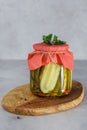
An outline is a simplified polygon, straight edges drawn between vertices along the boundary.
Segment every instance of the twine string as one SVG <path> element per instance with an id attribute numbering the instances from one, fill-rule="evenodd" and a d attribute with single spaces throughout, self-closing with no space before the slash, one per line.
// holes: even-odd
<path id="1" fill-rule="evenodd" d="M 58 51 L 53 52 L 41 51 L 35 51 L 30 54 L 38 53 L 49 54 L 55 54 L 66 53 L 68 51 L 60 51 L 56 52 Z"/>
<path id="2" fill-rule="evenodd" d="M 45 54 L 49 55 L 51 61 L 54 62 L 55 62 L 55 60 L 52 56 L 51 54 L 63 54 L 67 52 L 68 51 L 64 51 L 60 52 L 62 51 L 55 52 L 51 52 L 39 51 L 35 51 L 30 54 Z"/>

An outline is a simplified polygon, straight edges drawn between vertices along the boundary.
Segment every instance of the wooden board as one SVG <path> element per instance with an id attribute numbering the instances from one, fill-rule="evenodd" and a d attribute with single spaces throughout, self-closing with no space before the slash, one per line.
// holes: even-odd
<path id="1" fill-rule="evenodd" d="M 68 96 L 51 98 L 47 98 L 39 97 L 35 96 L 31 93 L 29 84 L 26 84 L 18 87 L 9 92 L 3 97 L 2 102 L 2 107 L 6 110 L 13 113 L 17 114 L 26 115 L 35 115 L 48 114 L 62 111 L 73 108 L 74 107 L 78 105 L 82 100 L 84 96 L 84 90 L 83 86 L 80 82 L 76 81 L 73 81 L 72 87 L 72 91 L 71 92 Z"/>

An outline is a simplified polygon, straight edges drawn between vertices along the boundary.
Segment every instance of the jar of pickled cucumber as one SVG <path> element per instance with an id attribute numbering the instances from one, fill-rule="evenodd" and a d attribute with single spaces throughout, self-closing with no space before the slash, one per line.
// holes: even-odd
<path id="1" fill-rule="evenodd" d="M 41 43 L 34 44 L 33 47 L 35 51 L 29 54 L 28 57 L 28 62 L 30 73 L 30 87 L 33 94 L 39 96 L 44 96 L 42 97 L 48 96 L 52 96 L 50 97 L 57 96 L 62 96 L 67 95 L 71 92 L 72 88 L 72 79 L 73 61 L 73 54 L 70 50 L 69 52 L 69 45 L 64 42 L 65 41 L 58 40 L 57 36 L 56 39 L 60 42 L 58 43 L 52 41 L 50 44 L 45 43 L 47 42 L 45 41 Z"/>

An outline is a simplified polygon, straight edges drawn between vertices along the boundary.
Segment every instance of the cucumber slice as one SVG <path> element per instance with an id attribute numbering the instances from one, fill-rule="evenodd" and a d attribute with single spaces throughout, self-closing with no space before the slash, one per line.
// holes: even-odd
<path id="1" fill-rule="evenodd" d="M 48 93 L 52 91 L 54 89 L 58 79 L 60 71 L 60 65 L 56 64 L 51 62 L 52 63 L 47 64 L 49 65 L 44 66 L 44 68 L 40 76 L 40 88 L 43 93 Z"/>
<path id="2" fill-rule="evenodd" d="M 67 83 L 67 69 L 62 66 L 61 67 L 60 77 L 61 81 L 60 79 L 61 85 L 61 90 L 62 94 L 66 89 Z"/>
<path id="3" fill-rule="evenodd" d="M 67 84 L 67 68 L 64 67 L 64 76 L 63 80 L 64 92 L 66 90 Z"/>
<path id="4" fill-rule="evenodd" d="M 67 87 L 70 91 L 72 87 L 72 71 L 68 69 L 67 70 L 67 78 L 68 76 Z"/>
<path id="5" fill-rule="evenodd" d="M 51 92 L 56 93 L 58 94 L 61 87 L 60 80 L 60 75 L 57 81 L 56 85 L 53 91 Z"/>
<path id="6" fill-rule="evenodd" d="M 30 72 L 30 84 L 31 90 L 33 88 L 34 84 L 34 70 L 33 70 L 31 71 Z"/>

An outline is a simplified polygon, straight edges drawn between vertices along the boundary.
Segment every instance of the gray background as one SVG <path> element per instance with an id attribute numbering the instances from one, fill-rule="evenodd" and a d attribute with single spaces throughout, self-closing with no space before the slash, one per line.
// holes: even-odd
<path id="1" fill-rule="evenodd" d="M 52 33 L 58 35 L 60 39 L 62 39 L 66 41 L 70 44 L 70 48 L 74 53 L 74 54 L 75 59 L 87 59 L 87 42 L 86 44 L 87 38 L 87 0 L 0 0 L 0 59 L 25 59 L 27 58 L 27 54 L 33 50 L 32 48 L 32 44 L 38 42 L 42 41 L 42 35 L 45 34 Z"/>

